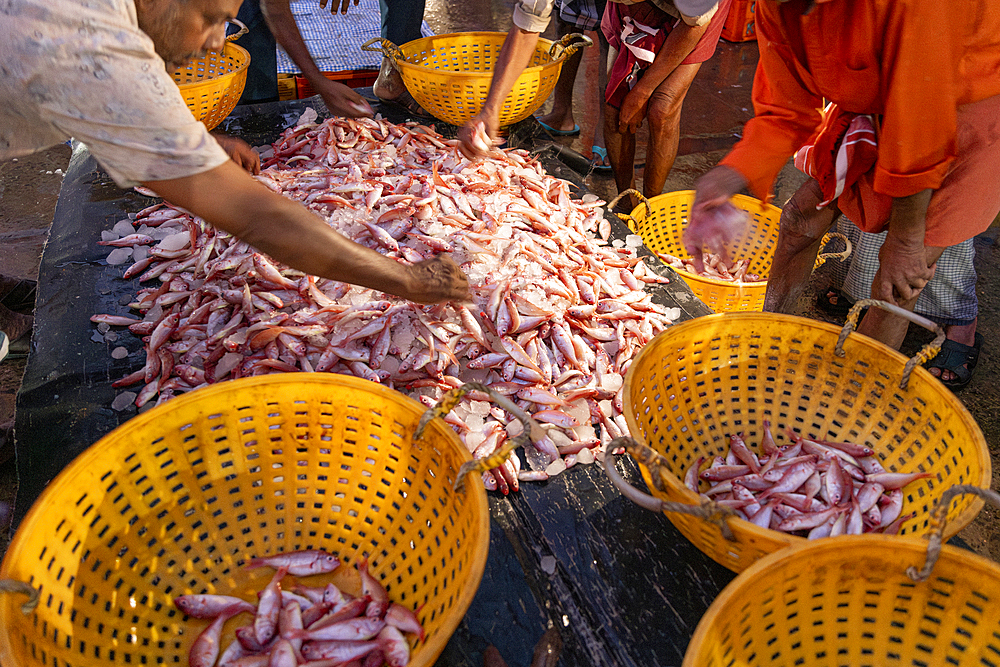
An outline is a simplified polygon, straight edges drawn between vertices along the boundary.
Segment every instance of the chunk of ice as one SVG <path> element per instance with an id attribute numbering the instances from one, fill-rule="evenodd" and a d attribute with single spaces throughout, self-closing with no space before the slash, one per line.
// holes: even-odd
<path id="1" fill-rule="evenodd" d="M 118 395 L 113 399 L 111 407 L 116 411 L 122 411 L 132 405 L 138 395 L 134 392 L 130 391 L 125 391 Z"/>
<path id="2" fill-rule="evenodd" d="M 113 232 L 119 235 L 120 237 L 135 233 L 135 229 L 131 220 L 125 219 L 117 221 L 113 228 Z"/>
<path id="3" fill-rule="evenodd" d="M 132 255 L 132 248 L 128 247 L 123 248 L 116 248 L 110 252 L 107 258 L 107 263 L 110 265 L 119 265 L 125 263 Z"/>
<path id="4" fill-rule="evenodd" d="M 124 358 L 128 356 L 128 350 L 123 346 L 119 346 L 114 348 L 111 352 L 111 357 L 115 359 L 120 359 Z"/>
<path id="5" fill-rule="evenodd" d="M 161 240 L 158 246 L 161 249 L 165 251 L 174 251 L 179 250 L 189 245 L 191 237 L 189 233 L 184 232 L 168 236 Z"/>
<path id="6" fill-rule="evenodd" d="M 555 476 L 566 470 L 567 466 L 566 462 L 561 458 L 556 459 L 556 460 L 549 464 L 545 471 L 550 477 Z"/>

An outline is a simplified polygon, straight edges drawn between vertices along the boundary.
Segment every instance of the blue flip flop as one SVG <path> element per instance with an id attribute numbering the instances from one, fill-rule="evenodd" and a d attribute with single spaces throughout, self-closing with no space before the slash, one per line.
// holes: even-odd
<path id="1" fill-rule="evenodd" d="M 577 123 L 572 130 L 558 130 L 548 125 L 540 120 L 538 120 L 539 124 L 550 134 L 554 136 L 575 136 L 580 134 L 580 127 Z"/>
<path id="2" fill-rule="evenodd" d="M 591 166 L 594 171 L 611 171 L 611 166 L 603 163 L 607 161 L 607 148 L 594 145 L 592 148 Z"/>

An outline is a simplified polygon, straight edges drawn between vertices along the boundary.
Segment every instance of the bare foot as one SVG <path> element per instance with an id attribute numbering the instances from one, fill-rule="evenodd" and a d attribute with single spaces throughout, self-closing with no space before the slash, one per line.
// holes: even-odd
<path id="1" fill-rule="evenodd" d="M 391 101 L 403 106 L 410 112 L 417 115 L 425 116 L 429 115 L 412 96 L 407 89 L 398 70 L 392 65 L 392 61 L 384 57 L 379 74 L 373 86 L 373 92 L 381 101 Z"/>
<path id="2" fill-rule="evenodd" d="M 577 127 L 571 109 L 568 113 L 561 113 L 554 110 L 543 116 L 535 117 L 538 121 L 548 126 L 557 131 L 568 132 L 572 131 Z"/>
<path id="3" fill-rule="evenodd" d="M 970 347 L 975 344 L 975 336 L 977 325 L 977 319 L 970 324 L 966 325 L 954 325 L 946 327 L 946 338 Z M 950 370 L 933 367 L 928 369 L 931 374 L 939 378 L 943 381 L 954 381 L 958 376 Z"/>

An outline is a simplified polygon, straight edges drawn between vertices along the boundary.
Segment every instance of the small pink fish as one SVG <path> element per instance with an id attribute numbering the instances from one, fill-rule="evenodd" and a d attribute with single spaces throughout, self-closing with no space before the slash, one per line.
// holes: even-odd
<path id="1" fill-rule="evenodd" d="M 298 663 L 295 649 L 289 641 L 282 639 L 275 644 L 270 653 L 268 667 L 297 667 Z"/>
<path id="2" fill-rule="evenodd" d="M 379 634 L 377 639 L 379 646 L 385 655 L 385 660 L 390 667 L 406 667 L 409 661 L 410 653 L 410 648 L 408 643 L 405 638 L 399 630 L 390 625 L 384 628 Z"/>
<path id="3" fill-rule="evenodd" d="M 265 566 L 276 568 L 284 567 L 288 573 L 297 576 L 306 576 L 334 571 L 341 563 L 337 557 L 322 550 L 310 550 L 278 554 L 269 557 L 255 558 L 250 559 L 244 567 L 250 569 Z"/>
<path id="4" fill-rule="evenodd" d="M 386 613 L 385 618 L 386 623 L 398 629 L 403 632 L 409 632 L 417 634 L 422 642 L 424 638 L 425 632 L 415 613 L 404 607 L 395 603 L 391 603 Z"/>
<path id="5" fill-rule="evenodd" d="M 363 593 L 370 598 L 370 602 L 366 612 L 366 616 L 381 617 L 388 608 L 390 602 L 387 591 L 379 581 L 369 573 L 367 559 L 364 559 L 358 563 L 357 568 L 361 576 Z"/>
<path id="6" fill-rule="evenodd" d="M 239 611 L 254 612 L 257 608 L 252 604 L 234 596 L 200 594 L 178 596 L 174 600 L 175 606 L 188 616 L 196 618 L 214 618 L 230 608 L 239 607 Z"/>
<path id="7" fill-rule="evenodd" d="M 199 635 L 193 643 L 189 652 L 189 667 L 213 667 L 219 655 L 219 642 L 224 625 L 228 619 L 242 612 L 238 604 L 225 610 L 206 628 Z"/>
<path id="8" fill-rule="evenodd" d="M 369 617 L 359 617 L 327 625 L 322 627 L 291 631 L 287 634 L 289 639 L 316 641 L 325 641 L 366 640 L 375 637 L 387 623 L 381 619 Z"/>
<path id="9" fill-rule="evenodd" d="M 925 472 L 903 473 L 891 473 L 887 472 L 867 475 L 867 481 L 881 484 L 887 490 L 902 489 L 913 481 L 934 476 L 933 473 Z"/>
<path id="10" fill-rule="evenodd" d="M 260 595 L 260 600 L 253 625 L 255 639 L 262 645 L 266 645 L 274 636 L 277 630 L 278 619 L 281 608 L 281 595 L 280 582 L 287 572 L 286 567 L 280 567 Z"/>
<path id="11" fill-rule="evenodd" d="M 96 323 L 104 323 L 115 326 L 128 326 L 139 323 L 141 320 L 132 317 L 106 314 L 95 314 L 90 317 L 90 321 Z"/>
<path id="12" fill-rule="evenodd" d="M 310 642 L 303 645 L 302 654 L 307 661 L 326 660 L 335 660 L 342 663 L 364 657 L 370 652 L 380 647 L 380 642 L 376 640 L 366 641 L 328 641 Z"/>

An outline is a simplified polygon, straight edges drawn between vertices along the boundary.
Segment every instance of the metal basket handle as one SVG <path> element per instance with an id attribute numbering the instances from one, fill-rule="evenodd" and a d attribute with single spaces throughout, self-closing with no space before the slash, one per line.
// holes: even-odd
<path id="1" fill-rule="evenodd" d="M 820 247 L 825 246 L 828 242 L 834 238 L 838 238 L 844 241 L 846 248 L 844 251 L 833 253 L 822 253 L 818 254 L 814 265 L 814 269 L 818 268 L 824 264 L 827 260 L 833 259 L 837 259 L 842 262 L 847 260 L 850 256 L 852 252 L 852 245 L 850 241 L 845 235 L 835 232 L 829 232 L 821 240 Z"/>
<path id="2" fill-rule="evenodd" d="M 231 35 L 226 36 L 226 41 L 233 41 L 237 40 L 244 35 L 249 31 L 247 26 L 239 20 L 234 18 L 227 22 L 235 24 L 240 28 L 238 32 Z"/>
<path id="3" fill-rule="evenodd" d="M 1000 494 L 991 490 L 969 485 L 957 485 L 948 489 L 940 496 L 931 512 L 929 521 L 931 530 L 928 536 L 929 541 L 925 563 L 919 571 L 913 566 L 907 568 L 906 573 L 913 581 L 922 582 L 928 578 L 939 557 L 947 518 L 947 512 L 953 498 L 959 495 L 968 494 L 973 494 L 1000 508 Z"/>
<path id="4" fill-rule="evenodd" d="M 551 61 L 554 61 L 569 57 L 579 49 L 588 47 L 593 45 L 592 39 L 581 33 L 572 33 L 562 37 L 561 39 L 551 45 L 548 54 Z"/>
<path id="5" fill-rule="evenodd" d="M 942 327 L 935 323 L 921 316 L 890 303 L 875 299 L 863 299 L 858 301 L 852 306 L 838 339 L 835 349 L 836 356 L 844 357 L 843 344 L 856 327 L 860 312 L 864 308 L 870 306 L 876 306 L 892 314 L 902 317 L 931 331 L 936 333 L 936 337 L 909 360 L 905 366 L 899 386 L 900 390 L 905 390 L 913 370 L 918 364 L 922 364 L 936 355 L 940 349 L 946 335 Z"/>
<path id="6" fill-rule="evenodd" d="M 359 47 L 364 51 L 382 53 L 385 57 L 401 61 L 405 60 L 405 56 L 399 47 L 389 40 L 379 37 L 368 40 Z"/>
<path id="7" fill-rule="evenodd" d="M 40 594 L 38 590 L 28 584 L 21 581 L 9 579 L 0 579 L 0 593 L 12 593 L 28 595 L 29 600 L 21 604 L 21 610 L 23 614 L 28 615 L 37 607 Z"/>
<path id="8" fill-rule="evenodd" d="M 615 467 L 614 450 L 622 446 L 639 462 L 645 465 L 649 470 L 655 486 L 661 467 L 666 463 L 665 459 L 649 447 L 638 442 L 629 436 L 622 436 L 613 440 L 607 445 L 604 457 L 604 465 L 606 473 L 613 485 L 627 498 L 641 507 L 656 512 L 672 512 L 688 514 L 718 525 L 724 538 L 730 541 L 735 541 L 735 537 L 726 519 L 738 517 L 735 512 L 712 501 L 705 501 L 700 505 L 691 505 L 671 501 L 661 500 L 636 489 L 623 479 Z"/>
<path id="9" fill-rule="evenodd" d="M 615 205 L 625 196 L 631 194 L 636 195 L 646 207 L 648 215 L 651 210 L 648 199 L 640 192 L 631 188 L 621 192 L 607 204 L 607 210 L 613 213 L 628 224 L 630 222 L 630 227 L 634 232 L 638 227 L 638 222 L 634 219 L 630 213 L 620 213 L 613 211 Z"/>

